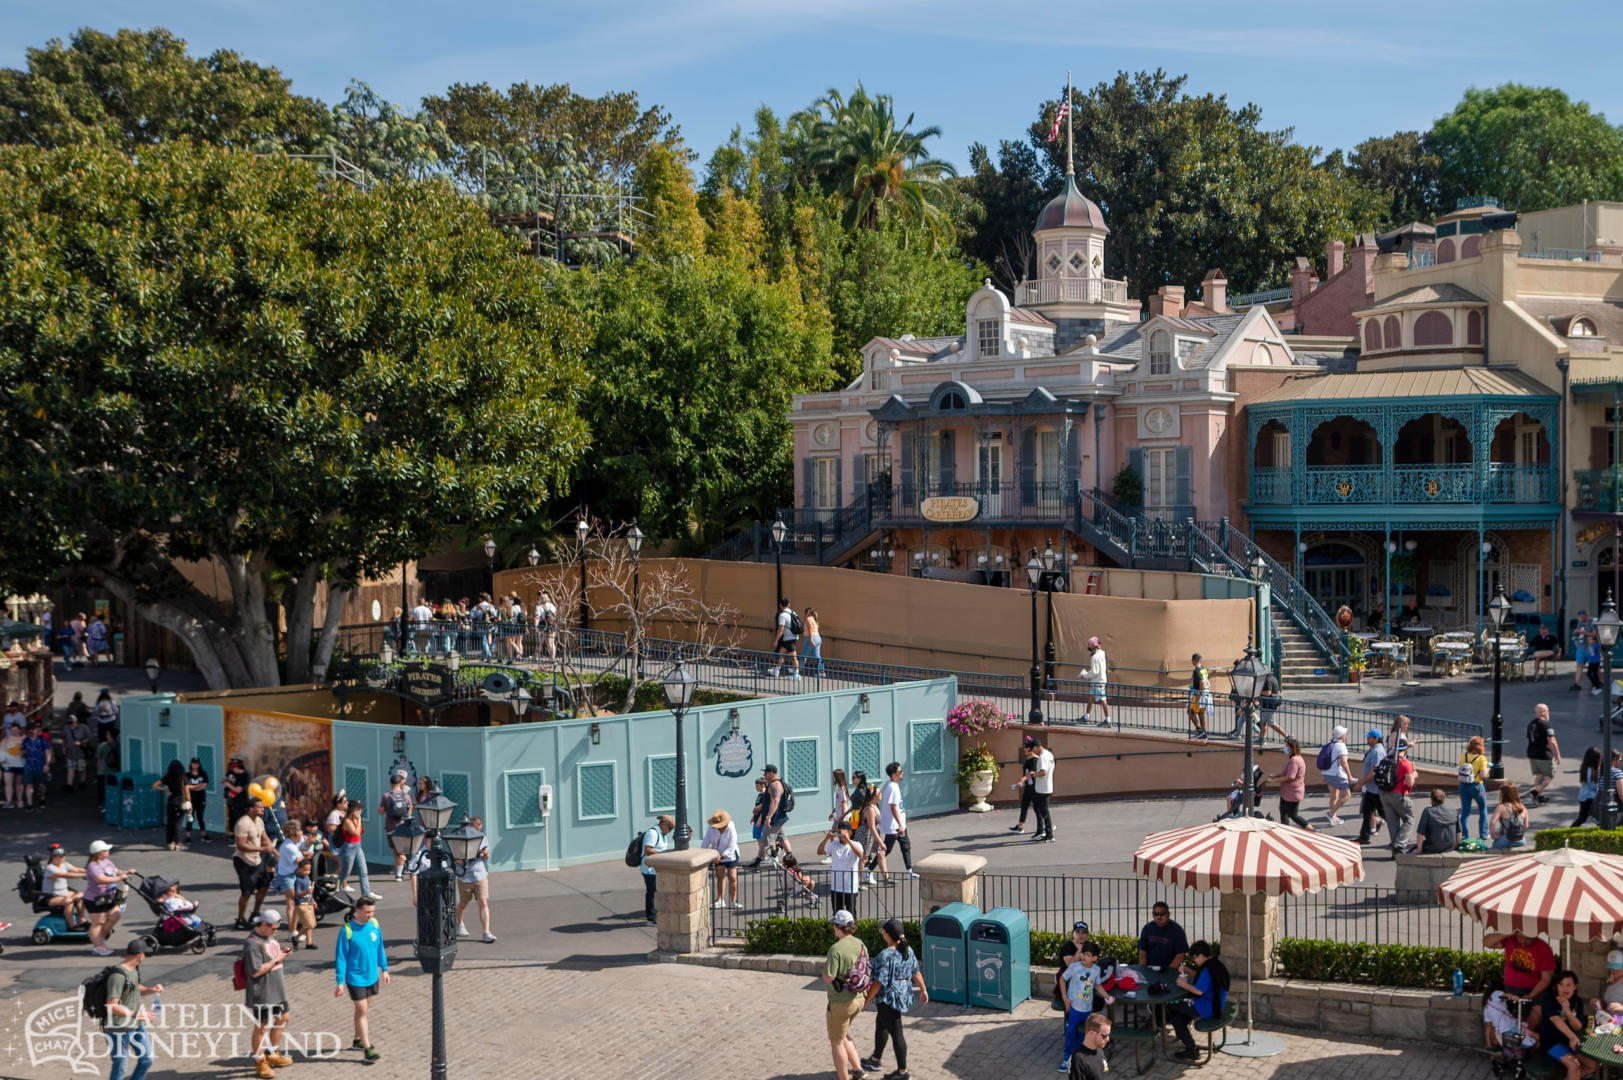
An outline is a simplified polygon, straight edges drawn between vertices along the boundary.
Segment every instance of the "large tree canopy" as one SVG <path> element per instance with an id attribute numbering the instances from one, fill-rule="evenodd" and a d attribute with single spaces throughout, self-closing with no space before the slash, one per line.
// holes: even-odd
<path id="1" fill-rule="evenodd" d="M 456 527 L 517 516 L 549 497 L 586 442 L 575 404 L 582 381 L 579 325 L 560 308 L 537 265 L 520 257 L 475 207 L 440 184 L 390 184 L 364 192 L 347 185 L 323 186 L 308 165 L 228 151 L 168 145 L 129 157 L 96 148 L 0 148 L 0 435 L 9 451 L 0 462 L 0 491 L 16 511 L 0 519 L 1 585 L 34 586 L 65 572 L 89 577 L 186 641 L 211 686 L 280 683 L 270 602 L 287 609 L 287 677 L 301 679 L 311 658 L 330 651 L 337 602 L 319 645 L 312 645 L 317 590 L 336 591 L 434 548 Z M 233 594 L 226 610 L 186 580 L 182 563 L 208 560 L 222 567 Z"/>
<path id="2" fill-rule="evenodd" d="M 327 131 L 327 109 L 318 101 L 290 93 L 290 83 L 274 68 L 261 66 L 224 49 L 202 58 L 187 55 L 185 42 L 162 28 L 143 31 L 123 29 L 112 35 L 90 29 L 79 30 L 67 45 L 55 39 L 42 48 L 29 48 L 27 70 L 0 69 L 0 142 L 52 147 L 101 142 L 133 152 L 155 144 L 180 140 L 264 151 L 279 149 L 298 152 L 314 150 Z"/>

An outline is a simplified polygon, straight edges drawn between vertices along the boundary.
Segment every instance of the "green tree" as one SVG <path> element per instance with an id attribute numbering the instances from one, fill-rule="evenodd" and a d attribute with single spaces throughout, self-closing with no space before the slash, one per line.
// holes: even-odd
<path id="1" fill-rule="evenodd" d="M 330 130 L 319 150 L 332 151 L 362 170 L 369 181 L 444 178 L 457 149 L 437 119 L 427 115 L 414 115 L 379 96 L 366 82 L 352 79 L 342 100 L 332 107 Z"/>
<path id="2" fill-rule="evenodd" d="M 457 528 L 521 516 L 551 496 L 587 441 L 575 404 L 583 380 L 581 327 L 557 303 L 542 271 L 488 225 L 481 210 L 442 184 L 322 185 L 308 164 L 208 148 L 160 146 L 133 158 L 101 148 L 0 148 L 0 437 L 13 451 L 0 460 L 0 491 L 19 512 L 0 521 L 0 585 L 29 588 L 63 572 L 93 581 L 185 640 L 211 687 L 279 684 L 274 604 L 286 613 L 286 675 L 295 682 L 330 651 L 343 593 L 357 582 L 434 549 Z M 218 567 L 231 592 L 225 605 L 197 589 L 181 566 L 200 562 Z M 317 592 L 327 592 L 329 620 L 316 640 L 313 615 Z"/>
<path id="3" fill-rule="evenodd" d="M 1594 199 L 1623 199 L 1623 132 L 1583 102 L 1574 102 L 1560 89 L 1508 83 L 1493 89 L 1469 89 L 1452 112 L 1435 122 L 1427 138 L 1441 162 L 1440 188 L 1446 208 L 1460 196 L 1489 195 L 1497 197 L 1504 206 L 1524 213 Z"/>
<path id="4" fill-rule="evenodd" d="M 997 166 L 993 166 L 986 147 L 979 143 L 971 144 L 969 156 L 972 173 L 958 181 L 958 189 L 976 209 L 962 234 L 961 244 L 965 254 L 989 266 L 998 285 L 1012 295 L 1016 282 L 1033 277 L 1035 252 L 1032 230 L 1050 195 L 1044 191 L 1041 165 L 1035 151 L 1028 144 L 1004 141 L 999 144 Z"/>
<path id="5" fill-rule="evenodd" d="M 1157 72 L 1122 73 L 1089 91 L 1073 90 L 1077 184 L 1102 207 L 1111 231 L 1107 244 L 1107 273 L 1127 279 L 1132 296 L 1150 295 L 1162 284 L 1194 285 L 1212 267 L 1221 267 L 1238 290 L 1284 282 L 1295 256 L 1322 249 L 1327 238 L 1345 236 L 1370 226 L 1370 201 L 1350 177 L 1315 165 L 1318 149 L 1293 143 L 1290 131 L 1262 131 L 1260 110 L 1254 105 L 1233 109 L 1222 95 L 1188 96 L 1182 92 L 1186 79 Z M 1049 158 L 1049 191 L 1058 191 L 1064 172 L 1064 142 L 1046 142 L 1060 101 L 1046 102 L 1029 130 L 1032 145 Z"/>
<path id="6" fill-rule="evenodd" d="M 1387 136 L 1367 139 L 1356 145 L 1347 165 L 1348 175 L 1383 198 L 1381 226 L 1397 227 L 1413 221 L 1429 222 L 1446 209 L 1441 202 L 1441 160 L 1427 137 L 1415 131 L 1406 131 Z"/>
<path id="7" fill-rule="evenodd" d="M 185 42 L 163 28 L 144 30 L 122 29 L 111 35 L 91 29 L 78 30 L 66 45 L 58 39 L 27 51 L 27 69 L 0 69 L 0 142 L 51 147 L 101 142 L 133 153 L 164 142 L 185 141 L 256 150 L 311 151 L 320 143 L 328 127 L 327 111 L 319 101 L 291 93 L 290 82 L 274 68 L 260 66 L 229 50 L 219 50 L 202 59 L 188 55 Z"/>

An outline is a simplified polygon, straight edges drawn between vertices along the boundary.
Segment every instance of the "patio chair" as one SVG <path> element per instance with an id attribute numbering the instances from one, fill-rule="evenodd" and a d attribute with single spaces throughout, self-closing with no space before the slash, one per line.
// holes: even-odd
<path id="1" fill-rule="evenodd" d="M 1206 1046 L 1204 1054 L 1198 1064 L 1204 1064 L 1226 1045 L 1226 1035 L 1228 1027 L 1237 1021 L 1240 1008 L 1240 999 L 1231 993 L 1222 1013 L 1209 1020 L 1195 1020 L 1191 1026 L 1194 1033 L 1204 1033 L 1206 1037 Z"/>

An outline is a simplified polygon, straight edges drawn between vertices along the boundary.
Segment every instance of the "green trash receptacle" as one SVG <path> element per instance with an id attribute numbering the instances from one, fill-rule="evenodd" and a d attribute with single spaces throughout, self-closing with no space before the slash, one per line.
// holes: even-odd
<path id="1" fill-rule="evenodd" d="M 967 937 L 970 925 L 983 914 L 977 906 L 955 901 L 924 917 L 922 928 L 923 975 L 931 1000 L 965 1005 L 967 989 Z"/>
<path id="2" fill-rule="evenodd" d="M 102 806 L 105 825 L 119 828 L 122 820 L 121 773 L 112 772 L 100 775 L 97 780 L 102 786 Z"/>
<path id="3" fill-rule="evenodd" d="M 163 824 L 162 804 L 166 796 L 164 792 L 152 790 L 152 786 L 160 777 L 153 775 L 124 773 L 121 777 L 120 784 L 121 818 L 120 827 L 130 829 L 152 828 Z"/>
<path id="4" fill-rule="evenodd" d="M 1016 1005 L 1030 997 L 1030 940 L 1029 921 L 1023 911 L 1009 907 L 996 907 L 972 922 L 967 935 L 968 983 L 968 1005 L 986 1007 L 1012 1012 Z"/>

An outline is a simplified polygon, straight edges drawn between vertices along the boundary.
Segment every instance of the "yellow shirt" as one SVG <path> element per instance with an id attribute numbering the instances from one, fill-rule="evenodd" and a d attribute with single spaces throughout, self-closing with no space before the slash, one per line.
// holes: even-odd
<path id="1" fill-rule="evenodd" d="M 1480 754 L 1473 755 L 1462 752 L 1458 765 L 1471 765 L 1475 778 L 1474 782 L 1480 783 L 1484 781 L 1488 772 L 1488 763 L 1484 755 Z M 1466 782 L 1462 774 L 1461 783 Z"/>

